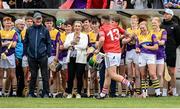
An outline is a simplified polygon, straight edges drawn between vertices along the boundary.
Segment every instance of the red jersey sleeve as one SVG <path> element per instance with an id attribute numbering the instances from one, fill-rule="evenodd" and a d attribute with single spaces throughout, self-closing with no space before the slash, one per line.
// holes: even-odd
<path id="1" fill-rule="evenodd" d="M 119 31 L 121 34 L 125 34 L 125 30 L 123 28 L 119 27 Z"/>

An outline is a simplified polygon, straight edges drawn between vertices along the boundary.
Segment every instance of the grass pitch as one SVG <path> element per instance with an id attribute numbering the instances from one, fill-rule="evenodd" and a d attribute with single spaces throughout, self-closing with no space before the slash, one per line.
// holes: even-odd
<path id="1" fill-rule="evenodd" d="M 143 108 L 141 107 L 148 108 L 180 108 L 180 97 L 161 97 L 157 98 L 153 97 L 154 98 L 149 97 L 151 98 L 142 99 L 138 98 L 108 98 L 104 100 L 97 100 L 94 98 L 85 98 L 79 99 L 71 98 L 73 99 L 59 98 L 45 98 L 47 99 L 39 98 L 0 98 L 0 108 L 15 108 L 19 107 L 24 108 Z"/>

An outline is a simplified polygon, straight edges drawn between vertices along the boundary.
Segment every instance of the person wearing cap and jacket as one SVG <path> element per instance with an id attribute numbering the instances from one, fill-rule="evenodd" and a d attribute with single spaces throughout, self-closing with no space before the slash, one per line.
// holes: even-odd
<path id="1" fill-rule="evenodd" d="M 38 70 L 40 67 L 41 71 L 42 78 L 43 84 L 43 97 L 50 97 L 49 88 L 49 82 L 48 63 L 48 57 L 52 56 L 51 55 L 51 41 L 49 32 L 42 24 L 42 15 L 39 13 L 35 13 L 33 17 L 34 23 L 34 25 L 28 28 L 25 37 L 24 44 L 25 48 L 24 50 L 24 54 L 27 55 L 28 59 L 29 66 L 31 74 L 31 77 L 29 89 L 29 97 L 36 97 L 34 93 L 35 85 L 36 87 L 36 82 L 38 74 Z"/>
<path id="2" fill-rule="evenodd" d="M 177 48 L 180 44 L 180 35 L 179 37 L 180 31 L 180 26 L 175 22 L 174 22 L 172 18 L 173 18 L 174 14 L 172 10 L 170 9 L 165 9 L 164 16 L 163 14 L 164 19 L 161 26 L 163 26 L 161 27 L 167 31 L 167 40 L 165 44 L 166 46 L 165 50 L 166 56 L 166 61 L 168 68 L 171 78 L 171 81 L 170 81 L 172 89 L 173 95 L 173 96 L 177 96 L 176 89 L 176 79 L 175 75 L 176 61 L 176 50 Z M 166 90 L 162 93 L 167 92 L 167 88 Z"/>

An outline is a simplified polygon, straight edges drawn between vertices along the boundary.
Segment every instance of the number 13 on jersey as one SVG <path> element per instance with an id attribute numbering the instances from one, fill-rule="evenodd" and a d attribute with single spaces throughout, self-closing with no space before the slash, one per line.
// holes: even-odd
<path id="1" fill-rule="evenodd" d="M 112 41 L 119 40 L 120 38 L 120 34 L 119 29 L 115 28 L 117 29 L 111 29 L 107 34 L 108 38 L 109 36 Z"/>

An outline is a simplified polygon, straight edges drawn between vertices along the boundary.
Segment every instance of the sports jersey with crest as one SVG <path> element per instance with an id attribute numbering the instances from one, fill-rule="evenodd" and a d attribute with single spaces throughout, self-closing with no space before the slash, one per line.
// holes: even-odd
<path id="1" fill-rule="evenodd" d="M 132 41 L 127 44 L 127 51 L 131 51 L 129 50 L 135 49 L 136 40 L 134 38 Z M 135 30 L 133 30 L 130 28 L 128 28 L 127 31 L 130 35 L 131 36 L 135 34 L 137 37 L 140 31 L 139 29 Z"/>
<path id="2" fill-rule="evenodd" d="M 162 40 L 166 41 L 167 40 L 166 35 L 167 37 L 167 33 L 166 30 L 162 29 L 160 31 L 156 32 L 152 31 L 152 33 L 156 35 L 158 41 L 159 39 L 159 41 Z M 159 49 L 157 51 L 157 60 L 165 58 L 166 54 L 165 53 L 165 46 L 163 45 L 159 45 Z"/>
<path id="3" fill-rule="evenodd" d="M 0 31 L 1 41 L 4 42 L 8 41 L 17 42 L 18 38 L 17 34 L 15 30 L 11 30 L 7 31 L 6 30 L 2 30 Z M 7 51 L 9 52 L 5 55 L 9 56 L 15 53 L 15 48 L 12 48 L 12 47 Z M 6 51 L 8 47 L 7 46 L 3 46 L 5 47 L 2 47 L 2 53 Z"/>
<path id="4" fill-rule="evenodd" d="M 51 56 L 55 56 L 56 55 L 56 51 L 57 43 L 59 43 L 60 36 L 60 32 L 56 29 L 51 29 L 53 30 L 49 31 L 51 42 L 52 49 L 51 52 Z"/>
<path id="5" fill-rule="evenodd" d="M 104 34 L 104 36 L 103 36 L 105 39 L 103 46 L 103 49 L 105 53 L 109 53 L 107 52 L 114 53 L 121 53 L 120 39 L 120 35 L 125 33 L 125 30 L 117 26 L 112 25 L 108 24 L 105 24 L 101 26 L 100 30 L 100 34 Z"/>
<path id="6" fill-rule="evenodd" d="M 151 33 L 150 31 L 147 35 L 145 35 L 139 34 L 138 36 L 137 43 L 136 47 L 137 45 L 140 49 L 142 53 L 152 54 L 156 54 L 157 52 L 157 50 L 150 50 L 143 47 L 143 45 L 152 46 L 156 44 L 158 44 L 158 42 L 154 39 L 156 39 L 156 35 Z"/>

